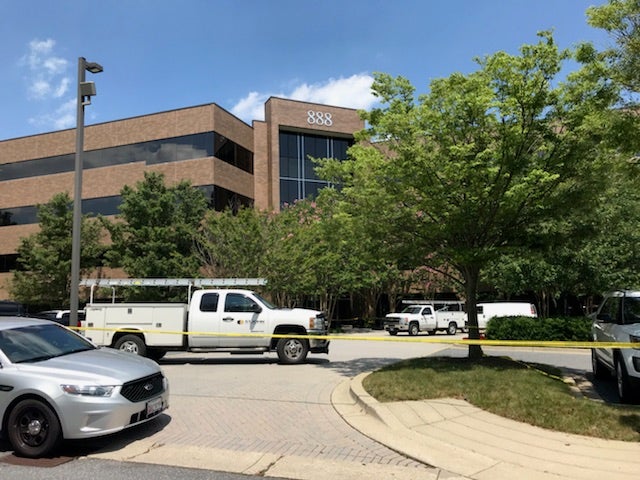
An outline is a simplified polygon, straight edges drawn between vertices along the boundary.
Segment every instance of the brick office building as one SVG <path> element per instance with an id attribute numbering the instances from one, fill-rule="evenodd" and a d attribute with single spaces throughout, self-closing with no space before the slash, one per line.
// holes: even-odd
<path id="1" fill-rule="evenodd" d="M 231 205 L 253 205 L 258 209 L 278 210 L 282 204 L 314 194 L 326 184 L 316 177 L 309 157 L 346 158 L 346 150 L 353 140 L 353 133 L 365 127 L 356 110 L 271 97 L 265 104 L 265 121 L 254 120 L 250 126 L 214 103 L 87 126 L 84 139 L 82 202 L 82 213 L 110 215 L 118 213 L 121 187 L 141 181 L 146 171 L 162 172 L 169 183 L 186 179 L 205 192 L 214 208 L 221 209 Z M 75 129 L 0 141 L 0 299 L 7 297 L 6 284 L 15 266 L 20 239 L 37 231 L 37 205 L 46 203 L 57 193 L 66 191 L 73 198 L 75 154 Z"/>

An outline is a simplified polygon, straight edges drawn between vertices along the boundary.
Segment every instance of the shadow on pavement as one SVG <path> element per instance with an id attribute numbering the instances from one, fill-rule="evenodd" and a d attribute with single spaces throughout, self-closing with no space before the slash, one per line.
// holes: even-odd
<path id="1" fill-rule="evenodd" d="M 9 455 L 0 456 L 0 462 L 16 465 L 42 467 L 49 467 L 56 466 L 83 456 L 93 454 L 99 451 L 110 452 L 121 450 L 133 442 L 147 438 L 163 430 L 171 421 L 171 416 L 164 413 L 146 423 L 132 427 L 116 433 L 100 437 L 77 440 L 64 440 L 52 456 L 36 459 L 28 459 L 20 457 L 14 455 L 10 445 L 5 439 L 0 440 L 0 454 L 5 453 Z"/>

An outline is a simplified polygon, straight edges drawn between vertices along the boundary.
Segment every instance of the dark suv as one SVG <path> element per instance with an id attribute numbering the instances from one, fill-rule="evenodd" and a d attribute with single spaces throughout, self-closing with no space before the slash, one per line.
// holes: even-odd
<path id="1" fill-rule="evenodd" d="M 617 383 L 618 394 L 622 402 L 636 401 L 640 390 L 640 291 L 616 291 L 607 294 L 596 312 L 592 316 L 592 337 L 595 342 L 607 342 L 609 345 L 592 349 L 592 368 L 595 378 L 602 378 L 614 373 Z"/>

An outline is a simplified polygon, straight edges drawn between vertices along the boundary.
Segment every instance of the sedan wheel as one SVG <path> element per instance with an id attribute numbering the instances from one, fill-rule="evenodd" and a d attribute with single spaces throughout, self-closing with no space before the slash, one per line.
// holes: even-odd
<path id="1" fill-rule="evenodd" d="M 60 440 L 61 434 L 61 429 L 59 421 L 53 410 L 43 402 L 35 399 L 28 399 L 20 402 L 12 409 L 8 419 L 7 428 L 8 439 L 17 454 L 24 457 L 35 458 L 47 455 L 54 450 Z"/>

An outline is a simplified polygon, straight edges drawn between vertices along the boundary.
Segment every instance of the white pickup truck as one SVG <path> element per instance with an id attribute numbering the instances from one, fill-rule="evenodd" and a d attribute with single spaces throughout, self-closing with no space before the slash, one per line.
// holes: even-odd
<path id="1" fill-rule="evenodd" d="M 322 312 L 305 309 L 279 309 L 251 290 L 222 288 L 194 290 L 188 304 L 178 303 L 94 303 L 93 299 L 85 308 L 85 318 L 81 325 L 90 340 L 99 346 L 107 346 L 160 360 L 168 351 L 208 352 L 226 352 L 234 354 L 249 354 L 276 351 L 281 364 L 294 364 L 304 362 L 308 353 L 328 353 L 329 343 L 327 339 L 306 337 L 327 335 L 329 325 Z"/>
<path id="2" fill-rule="evenodd" d="M 415 304 L 409 305 L 400 312 L 387 314 L 385 318 L 384 327 L 387 332 L 391 335 L 395 335 L 399 332 L 408 332 L 409 335 L 414 336 L 425 331 L 432 335 L 439 331 L 446 331 L 447 334 L 453 335 L 459 330 L 464 330 L 467 317 L 462 302 L 446 301 L 434 302 L 427 304 Z"/>

